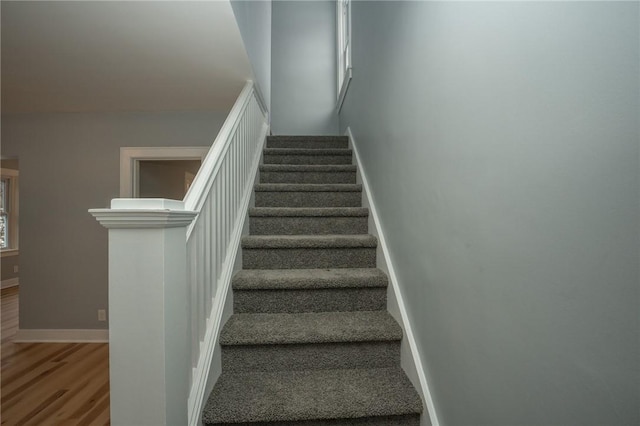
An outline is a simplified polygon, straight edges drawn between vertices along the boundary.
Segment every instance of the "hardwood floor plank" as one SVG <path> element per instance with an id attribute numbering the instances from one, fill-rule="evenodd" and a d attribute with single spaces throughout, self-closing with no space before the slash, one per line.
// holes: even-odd
<path id="1" fill-rule="evenodd" d="M 82 387 L 84 374 L 91 369 L 94 364 L 102 355 L 96 350 L 100 348 L 87 348 L 86 358 L 79 360 L 71 360 L 52 364 L 55 370 L 51 374 L 47 374 L 46 380 L 36 380 L 32 379 L 28 386 L 23 386 L 17 395 L 10 394 L 3 410 L 7 415 L 13 415 L 17 412 L 23 411 L 38 404 L 38 402 L 57 390 L 68 390 L 74 387 Z M 99 346 L 97 343 L 91 346 Z"/>
<path id="2" fill-rule="evenodd" d="M 104 416 L 105 410 L 108 410 L 109 406 L 109 399 L 107 395 L 95 406 L 87 414 L 82 417 L 78 423 L 78 426 L 92 425 L 101 422 L 95 422 L 99 417 Z"/>
<path id="3" fill-rule="evenodd" d="M 90 411 L 99 399 L 109 395 L 109 390 L 108 375 L 98 369 L 91 369 L 85 376 L 83 381 L 76 386 L 70 387 L 67 393 L 33 418 L 33 423 L 42 424 L 49 420 L 53 421 L 63 419 L 79 419 L 81 415 Z"/>
<path id="4" fill-rule="evenodd" d="M 33 417 L 63 395 L 68 391 L 64 390 L 57 390 L 32 410 L 19 419 L 14 423 L 16 426 L 20 426 L 24 425 Z"/>
<path id="5" fill-rule="evenodd" d="M 0 424 L 5 425 L 63 425 L 67 426 L 88 425 L 110 425 L 108 344 L 100 343 L 21 343 L 17 344 L 13 342 L 18 327 L 19 315 L 19 288 L 4 289 L 0 293 L 0 366 Z"/>

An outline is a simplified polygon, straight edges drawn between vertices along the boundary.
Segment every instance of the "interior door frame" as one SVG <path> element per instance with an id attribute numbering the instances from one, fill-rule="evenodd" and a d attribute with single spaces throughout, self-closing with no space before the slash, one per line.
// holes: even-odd
<path id="1" fill-rule="evenodd" d="M 206 146 L 202 147 L 120 147 L 120 198 L 139 198 L 139 171 L 140 161 L 149 160 L 198 160 L 203 161 L 208 152 L 211 147 Z"/>

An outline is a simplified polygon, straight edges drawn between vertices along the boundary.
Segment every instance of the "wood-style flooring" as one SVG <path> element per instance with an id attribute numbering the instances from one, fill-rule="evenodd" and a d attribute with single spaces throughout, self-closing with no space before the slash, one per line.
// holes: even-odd
<path id="1" fill-rule="evenodd" d="M 108 344 L 86 343 L 14 343 L 13 339 L 18 328 L 18 287 L 13 287 L 1 291 L 1 358 L 0 387 L 0 425 L 108 425 L 110 421 L 109 416 L 109 389 Z"/>

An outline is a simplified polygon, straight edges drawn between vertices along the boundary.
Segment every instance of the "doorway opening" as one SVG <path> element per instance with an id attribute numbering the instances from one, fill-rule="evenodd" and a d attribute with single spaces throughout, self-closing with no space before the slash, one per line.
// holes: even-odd
<path id="1" fill-rule="evenodd" d="M 164 198 L 182 200 L 210 147 L 122 147 L 120 151 L 120 198 Z"/>

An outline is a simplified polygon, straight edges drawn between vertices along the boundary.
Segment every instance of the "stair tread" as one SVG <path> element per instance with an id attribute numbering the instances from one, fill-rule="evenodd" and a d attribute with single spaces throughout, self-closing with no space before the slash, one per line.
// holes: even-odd
<path id="1" fill-rule="evenodd" d="M 271 249 L 294 248 L 373 248 L 377 247 L 377 237 L 367 234 L 357 234 L 353 235 L 347 234 L 331 234 L 327 235 L 253 235 L 242 237 L 242 248 L 255 249 Z"/>
<path id="2" fill-rule="evenodd" d="M 300 289 L 353 288 L 365 288 L 386 287 L 388 283 L 387 275 L 378 268 L 337 268 L 335 269 L 303 269 L 241 270 L 233 276 L 233 290 L 239 290 Z"/>
<path id="3" fill-rule="evenodd" d="M 341 141 L 348 142 L 348 136 L 330 135 L 267 135 L 267 141 L 324 141 L 337 140 Z"/>
<path id="4" fill-rule="evenodd" d="M 254 186 L 254 190 L 257 192 L 358 192 L 362 191 L 362 184 L 303 184 L 281 183 L 261 183 Z"/>
<path id="5" fill-rule="evenodd" d="M 346 156 L 352 154 L 352 150 L 347 148 L 279 148 L 264 148 L 263 153 L 266 155 L 342 155 Z"/>
<path id="6" fill-rule="evenodd" d="M 289 313 L 245 313 L 232 315 L 223 328 L 220 337 L 220 345 L 252 345 L 326 343 L 400 340 L 402 336 L 402 329 L 387 311 L 351 311 L 349 312 Z"/>
<path id="7" fill-rule="evenodd" d="M 420 398 L 403 371 L 399 368 L 372 369 L 297 371 L 223 373 L 216 384 L 206 405 L 203 414 L 203 420 L 206 424 L 223 423 L 299 421 L 317 419 L 352 419 L 375 416 L 384 416 L 418 414 L 422 412 L 422 406 Z"/>
<path id="8" fill-rule="evenodd" d="M 360 207 L 256 207 L 249 209 L 249 216 L 252 217 L 364 217 L 369 215 L 369 209 Z"/>
<path id="9" fill-rule="evenodd" d="M 261 171 L 276 172 L 354 172 L 358 169 L 355 165 L 341 164 L 330 165 L 304 164 L 264 164 L 259 166 Z"/>

